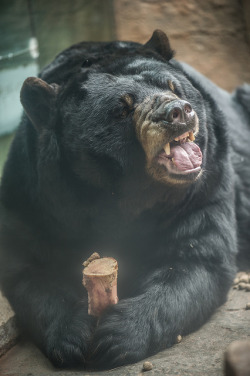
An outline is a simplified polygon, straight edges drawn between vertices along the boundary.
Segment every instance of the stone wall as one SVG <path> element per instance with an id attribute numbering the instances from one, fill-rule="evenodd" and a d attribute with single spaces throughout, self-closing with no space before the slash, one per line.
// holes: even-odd
<path id="1" fill-rule="evenodd" d="M 116 33 L 117 39 L 122 39 L 143 42 L 148 40 L 153 30 L 159 28 L 166 32 L 170 39 L 172 47 L 176 52 L 177 59 L 187 62 L 222 87 L 230 91 L 244 82 L 250 82 L 250 4 L 249 0 L 164 0 L 114 0 L 115 20 Z"/>

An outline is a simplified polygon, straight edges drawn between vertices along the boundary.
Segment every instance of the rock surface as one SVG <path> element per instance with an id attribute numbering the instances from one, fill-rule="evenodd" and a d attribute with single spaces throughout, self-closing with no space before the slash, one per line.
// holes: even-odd
<path id="1" fill-rule="evenodd" d="M 11 308 L 6 298 L 2 296 L 4 295 L 0 292 L 0 356 L 4 354 L 7 350 L 15 344 L 17 340 L 18 334 L 15 317 L 14 318 L 14 313 Z"/>
<path id="2" fill-rule="evenodd" d="M 235 341 L 230 344 L 226 352 L 225 357 L 225 370 L 226 376 L 249 376 L 250 372 L 250 341 L 248 340 L 242 340 L 240 341 Z"/>
<path id="3" fill-rule="evenodd" d="M 231 289 L 228 297 L 228 301 L 218 310 L 208 323 L 203 326 L 200 330 L 188 336 L 183 338 L 181 342 L 173 347 L 147 359 L 153 366 L 152 370 L 146 372 L 146 376 L 158 375 L 201 376 L 222 376 L 224 373 L 224 354 L 226 349 L 232 341 L 239 340 L 250 339 L 250 310 L 246 310 L 246 305 L 250 300 L 250 293 L 242 290 Z M 145 374 L 142 370 L 144 360 L 136 364 L 123 367 L 104 372 L 89 372 L 82 370 L 56 370 L 34 345 L 23 339 L 19 344 L 14 347 L 0 359 L 0 376 L 60 376 L 103 376 L 107 375 L 114 376 L 141 376 Z"/>
<path id="4" fill-rule="evenodd" d="M 114 0 L 116 33 L 118 39 L 132 40 L 144 43 L 149 39 L 154 29 L 161 29 L 166 32 L 169 37 L 172 48 L 177 51 L 176 58 L 191 65 L 224 89 L 231 91 L 237 86 L 245 82 L 250 83 L 250 6 L 248 0 L 208 0 L 204 1 L 196 0 L 167 0 Z"/>

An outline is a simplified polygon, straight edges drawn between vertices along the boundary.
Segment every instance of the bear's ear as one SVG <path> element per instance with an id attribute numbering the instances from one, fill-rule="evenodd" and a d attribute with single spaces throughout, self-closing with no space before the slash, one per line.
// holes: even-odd
<path id="1" fill-rule="evenodd" d="M 152 35 L 152 36 L 149 41 L 144 44 L 144 47 L 151 49 L 155 51 L 167 60 L 169 61 L 174 56 L 174 52 L 171 48 L 168 37 L 167 36 L 163 31 L 159 30 L 155 30 Z"/>
<path id="2" fill-rule="evenodd" d="M 20 98 L 22 104 L 26 113 L 37 130 L 39 130 L 43 127 L 48 127 L 52 125 L 56 111 L 56 98 L 58 90 L 58 84 L 53 84 L 49 85 L 44 81 L 38 78 L 34 77 L 30 77 L 25 80 L 21 89 Z"/>

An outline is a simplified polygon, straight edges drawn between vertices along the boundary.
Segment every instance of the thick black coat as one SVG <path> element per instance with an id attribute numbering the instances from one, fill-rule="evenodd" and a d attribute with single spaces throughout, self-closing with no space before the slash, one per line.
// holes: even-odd
<path id="1" fill-rule="evenodd" d="M 55 365 L 62 366 L 87 365 L 92 368 L 107 368 L 137 361 L 174 344 L 178 334 L 185 335 L 199 328 L 226 299 L 236 268 L 236 255 L 239 250 L 249 261 L 250 188 L 249 149 L 250 129 L 250 88 L 246 84 L 231 95 L 220 89 L 188 66 L 175 61 L 166 36 L 158 30 L 145 46 L 130 42 L 94 43 L 80 43 L 61 53 L 41 74 L 39 79 L 31 78 L 25 81 L 20 96 L 26 112 L 15 136 L 3 174 L 1 188 L 1 287 L 15 310 L 20 323 Z M 178 133 L 173 122 L 168 124 L 159 112 L 155 115 L 156 101 L 171 95 L 188 102 L 197 115 L 200 123 L 195 142 L 200 147 L 203 157 L 200 175 L 171 177 L 164 166 L 158 164 L 150 157 L 150 153 L 162 148 L 165 141 L 184 133 L 188 123 L 178 123 Z M 108 309 L 98 322 L 87 314 L 87 295 L 82 283 L 82 263 L 95 251 L 116 258 L 119 264 L 118 289 L 119 303 Z M 148 125 L 150 133 L 154 124 L 156 131 L 144 138 L 140 133 L 149 113 L 157 119 Z"/>

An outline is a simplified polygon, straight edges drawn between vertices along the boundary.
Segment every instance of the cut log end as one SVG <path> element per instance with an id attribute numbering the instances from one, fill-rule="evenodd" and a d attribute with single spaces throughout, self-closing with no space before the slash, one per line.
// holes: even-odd
<path id="1" fill-rule="evenodd" d="M 107 307 L 118 302 L 117 291 L 117 280 L 118 266 L 117 262 L 114 258 L 108 257 L 102 258 L 92 257 L 94 254 L 83 264 L 85 267 L 83 271 L 83 284 L 87 290 L 88 294 L 88 314 L 99 317 Z"/>

